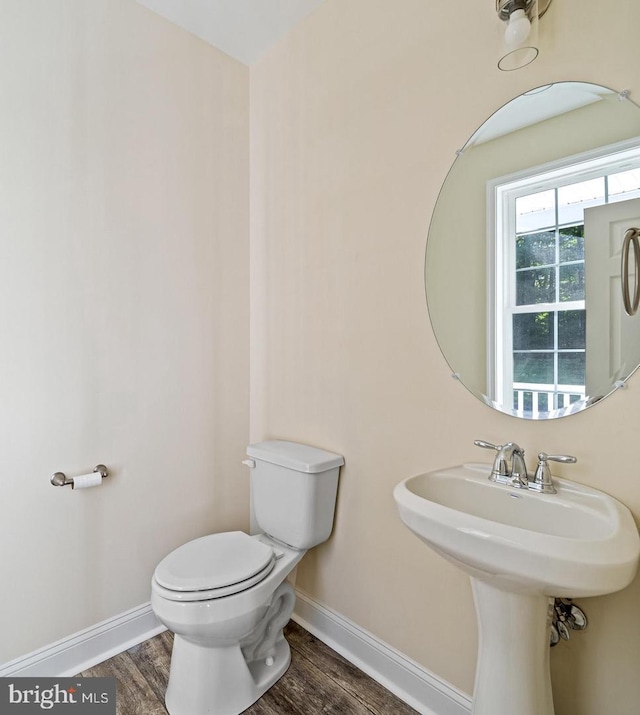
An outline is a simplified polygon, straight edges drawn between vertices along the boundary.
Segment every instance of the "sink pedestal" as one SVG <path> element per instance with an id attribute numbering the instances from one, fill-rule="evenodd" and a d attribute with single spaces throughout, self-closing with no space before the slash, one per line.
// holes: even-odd
<path id="1" fill-rule="evenodd" d="M 538 493 L 527 489 L 517 489 L 489 480 L 492 466 L 468 464 L 409 477 L 397 485 L 393 493 L 403 522 L 426 544 L 471 576 L 479 631 L 479 650 L 472 715 L 554 715 L 549 666 L 550 598 L 542 594 L 579 598 L 613 593 L 629 586 L 637 571 L 640 554 L 640 537 L 632 512 L 608 494 L 564 479 L 554 479 L 555 494 Z"/>
<path id="2" fill-rule="evenodd" d="M 545 596 L 503 590 L 473 577 L 471 579 L 478 623 L 479 643 L 472 711 L 472 715 L 553 715 L 554 711 L 551 688 L 549 654 L 550 599 Z"/>

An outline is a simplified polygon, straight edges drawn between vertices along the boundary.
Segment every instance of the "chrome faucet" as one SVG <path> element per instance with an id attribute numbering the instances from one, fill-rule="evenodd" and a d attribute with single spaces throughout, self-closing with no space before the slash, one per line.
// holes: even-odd
<path id="1" fill-rule="evenodd" d="M 489 479 L 495 482 L 519 488 L 529 488 L 529 481 L 524 456 L 524 451 L 520 446 L 513 442 L 509 442 L 503 445 L 496 445 L 480 440 L 475 440 L 474 444 L 480 447 L 494 450 L 497 452 Z"/>
<path id="2" fill-rule="evenodd" d="M 480 440 L 475 440 L 474 444 L 480 447 L 497 451 L 489 479 L 494 482 L 518 488 L 525 488 L 545 494 L 556 493 L 556 489 L 548 465 L 548 461 L 555 461 L 565 463 L 575 463 L 578 459 L 569 455 L 549 455 L 543 452 L 538 454 L 538 465 L 534 476 L 530 481 L 528 475 L 524 458 L 524 450 L 512 441 L 502 445 L 496 445 Z"/>

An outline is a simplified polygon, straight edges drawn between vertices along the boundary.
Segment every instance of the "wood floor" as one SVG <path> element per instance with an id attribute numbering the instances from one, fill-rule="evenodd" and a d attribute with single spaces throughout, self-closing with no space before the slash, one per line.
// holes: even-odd
<path id="1" fill-rule="evenodd" d="M 291 621 L 284 631 L 291 647 L 292 661 L 287 672 L 262 698 L 246 711 L 246 715 L 409 715 L 416 712 L 309 633 Z M 117 715 L 167 715 L 164 704 L 164 693 L 167 685 L 173 636 L 170 632 L 165 632 L 82 673 L 85 677 L 115 677 L 117 685 Z"/>

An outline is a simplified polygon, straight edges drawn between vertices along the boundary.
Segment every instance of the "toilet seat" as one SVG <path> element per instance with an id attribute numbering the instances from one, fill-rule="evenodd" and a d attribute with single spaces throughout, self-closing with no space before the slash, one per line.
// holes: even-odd
<path id="1" fill-rule="evenodd" d="M 270 546 L 242 532 L 225 532 L 202 537 L 177 548 L 162 560 L 154 572 L 154 585 L 159 595 L 170 600 L 183 601 L 201 601 L 235 594 L 262 581 L 273 569 L 277 555 Z"/>

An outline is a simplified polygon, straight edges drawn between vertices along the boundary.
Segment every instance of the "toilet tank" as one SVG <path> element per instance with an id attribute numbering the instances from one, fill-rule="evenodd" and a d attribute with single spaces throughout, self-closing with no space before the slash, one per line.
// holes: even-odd
<path id="1" fill-rule="evenodd" d="M 251 485 L 252 501 L 256 522 L 265 533 L 297 549 L 308 549 L 327 540 L 332 531 L 340 466 L 344 464 L 344 458 L 340 455 L 303 444 L 279 440 L 271 440 L 250 445 L 247 449 L 247 454 L 254 462 L 251 473 Z"/>

